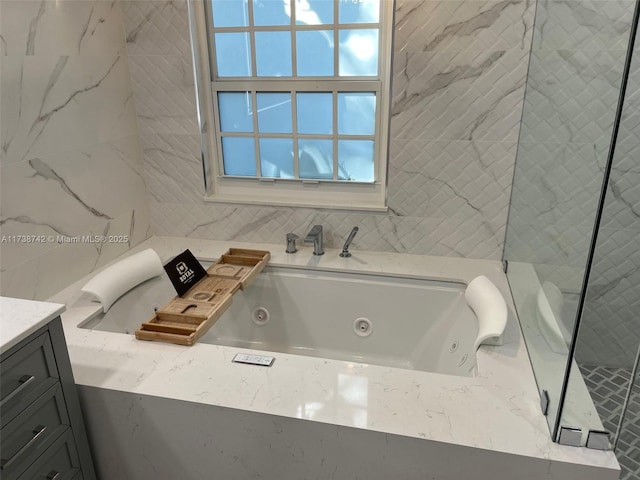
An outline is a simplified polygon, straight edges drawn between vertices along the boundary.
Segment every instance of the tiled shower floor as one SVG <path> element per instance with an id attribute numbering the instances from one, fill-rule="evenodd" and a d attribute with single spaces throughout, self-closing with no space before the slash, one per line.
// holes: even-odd
<path id="1" fill-rule="evenodd" d="M 615 433 L 618 425 L 631 374 L 631 369 L 611 368 L 599 366 L 589 366 L 581 365 L 580 368 L 595 405 L 605 429 L 610 432 Z M 616 455 L 621 467 L 620 480 L 640 480 L 640 383 L 637 379 L 633 390 L 616 450 Z"/>

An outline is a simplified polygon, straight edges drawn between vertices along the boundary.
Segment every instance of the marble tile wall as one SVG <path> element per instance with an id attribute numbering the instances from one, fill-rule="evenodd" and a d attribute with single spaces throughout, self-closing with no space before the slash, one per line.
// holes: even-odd
<path id="1" fill-rule="evenodd" d="M 501 258 L 527 69 L 535 4 L 532 0 L 480 0 L 396 1 L 391 134 L 388 189 L 389 214 L 375 214 L 313 209 L 209 204 L 202 202 L 203 189 L 185 0 L 121 0 L 125 19 L 128 52 L 145 162 L 145 179 L 148 184 L 152 231 L 156 234 L 282 243 L 286 232 L 302 233 L 314 223 L 324 223 L 327 246 L 339 247 L 353 226 L 361 226 L 352 248 L 360 249 L 497 259 Z"/>
<path id="2" fill-rule="evenodd" d="M 44 299 L 148 237 L 149 219 L 141 150 L 127 58 L 122 11 L 117 1 L 69 0 L 0 0 L 0 91 L 1 97 L 0 148 L 0 172 L 1 192 L 0 221 L 1 289 L 2 295 Z"/>
<path id="3" fill-rule="evenodd" d="M 507 259 L 533 263 L 541 281 L 550 281 L 559 286 L 565 296 L 565 314 L 564 323 L 572 326 L 574 318 L 609 147 L 635 1 L 579 1 L 539 0 L 537 9 L 527 89 L 523 114 L 505 253 Z M 637 306 L 638 291 L 628 288 L 635 283 L 631 277 L 638 272 L 638 229 L 632 225 L 638 220 L 640 194 L 637 175 L 640 143 L 638 108 L 640 62 L 635 62 L 618 147 L 598 249 L 591 277 L 590 295 L 586 305 L 578 358 L 581 363 L 629 367 L 636 348 L 627 348 L 640 341 L 639 329 L 631 313 Z"/>

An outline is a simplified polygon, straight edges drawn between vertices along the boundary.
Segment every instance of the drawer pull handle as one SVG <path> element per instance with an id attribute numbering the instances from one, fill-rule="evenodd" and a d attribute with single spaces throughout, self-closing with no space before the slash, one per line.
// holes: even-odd
<path id="1" fill-rule="evenodd" d="M 38 425 L 32 432 L 34 435 L 23 447 L 8 460 L 0 459 L 0 470 L 7 468 L 26 452 L 38 441 L 45 432 L 47 430 L 46 426 Z"/>
<path id="2" fill-rule="evenodd" d="M 46 480 L 59 480 L 60 478 L 61 473 L 57 471 L 53 470 L 51 471 L 50 471 L 46 477 Z"/>
<path id="3" fill-rule="evenodd" d="M 35 376 L 31 375 L 24 375 L 18 380 L 20 385 L 15 389 L 0 402 L 0 407 L 2 407 L 13 398 L 18 395 L 23 391 L 35 380 Z"/>

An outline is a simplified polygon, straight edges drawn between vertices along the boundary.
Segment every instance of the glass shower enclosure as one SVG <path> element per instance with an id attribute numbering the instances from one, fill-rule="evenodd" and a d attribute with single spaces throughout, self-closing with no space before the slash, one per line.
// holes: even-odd
<path id="1" fill-rule="evenodd" d="M 599 449 L 614 449 L 621 465 L 621 479 L 640 478 L 640 240 L 640 48 L 637 41 L 639 0 L 573 1 L 540 0 L 537 5 L 532 46 L 504 252 L 505 267 L 539 389 L 541 409 L 546 416 L 554 442 Z"/>

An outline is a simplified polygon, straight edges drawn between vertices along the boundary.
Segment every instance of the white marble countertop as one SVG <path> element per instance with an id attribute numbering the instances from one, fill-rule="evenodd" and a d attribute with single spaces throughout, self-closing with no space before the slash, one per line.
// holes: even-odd
<path id="1" fill-rule="evenodd" d="M 4 353 L 64 311 L 66 305 L 60 304 L 5 297 L 0 297 L 0 354 Z"/>
<path id="2" fill-rule="evenodd" d="M 286 255 L 283 245 L 252 244 L 154 236 L 127 254 L 152 247 L 165 262 L 188 247 L 200 259 L 215 259 L 230 247 L 245 247 L 272 251 L 271 265 L 294 265 L 335 270 L 353 270 L 438 278 L 467 282 L 481 274 L 487 275 L 500 290 L 507 301 L 509 317 L 503 346 L 481 346 L 478 352 L 478 374 L 470 378 L 278 353 L 276 362 L 272 368 L 259 368 L 230 362 L 241 349 L 199 343 L 191 347 L 135 340 L 135 336 L 76 328 L 77 324 L 100 306 L 71 308 L 62 316 L 76 383 L 84 385 L 303 419 L 545 459 L 608 469 L 619 469 L 614 453 L 559 445 L 552 442 L 545 418 L 541 412 L 536 385 L 501 263 L 494 261 L 354 251 L 352 258 L 340 258 L 337 250 L 328 249 L 323 257 L 312 256 L 312 247 L 302 246 L 296 254 Z M 74 303 L 88 277 L 52 297 L 51 301 Z"/>

